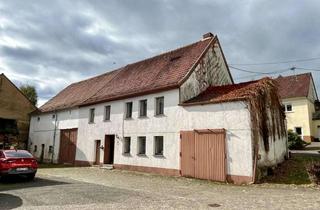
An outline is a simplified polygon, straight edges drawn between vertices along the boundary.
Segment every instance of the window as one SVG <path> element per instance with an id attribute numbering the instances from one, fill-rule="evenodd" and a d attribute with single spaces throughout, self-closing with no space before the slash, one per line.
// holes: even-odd
<path id="1" fill-rule="evenodd" d="M 158 156 L 162 156 L 163 154 L 163 136 L 155 136 L 154 141 L 154 154 Z"/>
<path id="2" fill-rule="evenodd" d="M 126 115 L 126 119 L 132 118 L 132 111 L 133 103 L 131 102 L 127 102 L 126 105 L 126 113 L 125 111 Z"/>
<path id="3" fill-rule="evenodd" d="M 295 131 L 301 138 L 302 136 L 302 127 L 295 127 Z"/>
<path id="4" fill-rule="evenodd" d="M 37 121 L 39 122 L 40 121 L 40 117 L 37 117 Z"/>
<path id="5" fill-rule="evenodd" d="M 140 100 L 139 103 L 139 116 L 142 117 L 146 117 L 147 115 L 147 100 Z"/>
<path id="6" fill-rule="evenodd" d="M 33 152 L 37 152 L 37 145 L 34 145 L 34 149 Z"/>
<path id="7" fill-rule="evenodd" d="M 48 154 L 49 153 L 51 153 L 52 155 L 53 151 L 53 146 L 49 146 Z"/>
<path id="8" fill-rule="evenodd" d="M 52 116 L 52 119 L 56 119 L 54 118 L 56 117 L 54 113 Z"/>
<path id="9" fill-rule="evenodd" d="M 145 136 L 141 136 L 139 137 L 138 138 L 138 155 L 145 155 L 146 153 L 146 138 Z"/>
<path id="10" fill-rule="evenodd" d="M 105 111 L 104 120 L 106 121 L 110 120 L 111 106 L 109 105 L 107 106 L 105 106 Z"/>
<path id="11" fill-rule="evenodd" d="M 94 107 L 93 109 L 92 107 L 89 112 L 89 123 L 94 123 L 95 111 Z"/>
<path id="12" fill-rule="evenodd" d="M 292 104 L 285 104 L 284 107 L 284 111 L 287 112 L 292 112 L 293 111 L 292 108 Z"/>
<path id="13" fill-rule="evenodd" d="M 163 115 L 164 113 L 164 97 L 157 97 L 156 100 L 156 111 L 155 115 Z"/>
<path id="14" fill-rule="evenodd" d="M 123 154 L 130 154 L 131 139 L 130 137 L 125 137 L 124 140 L 123 150 Z"/>

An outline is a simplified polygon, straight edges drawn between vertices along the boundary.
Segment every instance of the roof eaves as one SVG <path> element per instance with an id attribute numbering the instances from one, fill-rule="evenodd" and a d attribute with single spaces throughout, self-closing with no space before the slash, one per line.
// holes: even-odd
<path id="1" fill-rule="evenodd" d="M 180 103 L 179 106 L 190 106 L 203 105 L 212 104 L 225 103 L 239 101 L 246 101 L 247 99 L 247 97 L 236 97 L 238 98 L 227 99 L 215 101 L 209 101 L 211 100 L 207 101 L 196 102 L 184 103 Z"/>
<path id="2" fill-rule="evenodd" d="M 146 91 L 141 91 L 133 93 L 127 94 L 124 95 L 111 97 L 103 99 L 98 99 L 94 101 L 87 100 L 86 102 L 79 104 L 79 107 L 89 106 L 92 105 L 102 103 L 119 100 L 129 98 L 145 95 L 160 92 L 175 89 L 179 88 L 179 85 L 175 84 L 172 85 L 155 89 Z"/>

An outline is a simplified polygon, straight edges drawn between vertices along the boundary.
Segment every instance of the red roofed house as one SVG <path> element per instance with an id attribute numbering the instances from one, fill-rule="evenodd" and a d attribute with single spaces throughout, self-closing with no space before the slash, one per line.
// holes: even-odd
<path id="1" fill-rule="evenodd" d="M 285 77 L 281 76 L 277 77 L 277 81 L 279 85 L 279 91 L 286 114 L 287 128 L 292 130 L 302 137 L 305 141 L 310 142 L 314 140 L 315 138 L 320 139 L 320 113 L 319 104 L 317 107 L 318 99 L 317 92 L 314 83 L 313 78 L 311 73 L 304 73 L 306 74 L 294 75 Z"/>
<path id="2" fill-rule="evenodd" d="M 273 166 L 282 161 L 286 154 L 286 135 L 284 121 L 276 86 L 272 80 L 267 78 L 257 81 L 234 85 L 217 36 L 208 33 L 198 42 L 134 63 L 96 77 L 72 84 L 64 89 L 40 108 L 41 113 L 32 115 L 30 133 L 30 150 L 38 157 L 42 156 L 44 160 L 79 165 L 99 165 L 123 169 L 157 173 L 171 175 L 179 175 L 221 181 L 228 181 L 238 183 L 247 183 L 254 182 L 258 168 Z"/>

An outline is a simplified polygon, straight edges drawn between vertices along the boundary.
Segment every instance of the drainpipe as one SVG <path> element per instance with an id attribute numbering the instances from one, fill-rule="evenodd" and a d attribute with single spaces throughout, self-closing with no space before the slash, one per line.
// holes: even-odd
<path id="1" fill-rule="evenodd" d="M 54 131 L 53 138 L 52 153 L 52 158 L 51 163 L 54 163 L 55 146 L 56 137 L 57 123 L 57 119 L 58 117 L 56 109 L 54 113 L 55 114 L 55 118 Z"/>

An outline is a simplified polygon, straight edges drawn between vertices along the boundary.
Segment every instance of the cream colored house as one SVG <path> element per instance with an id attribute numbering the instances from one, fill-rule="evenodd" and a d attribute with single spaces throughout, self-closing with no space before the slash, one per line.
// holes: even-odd
<path id="1" fill-rule="evenodd" d="M 313 78 L 311 73 L 304 73 L 306 74 L 295 75 L 284 77 L 280 76 L 277 79 L 279 86 L 279 91 L 282 101 L 286 115 L 287 123 L 287 129 L 290 129 L 294 131 L 304 139 L 305 141 L 310 142 L 316 139 L 320 139 L 320 116 L 318 106 L 316 106 L 318 99 L 317 92 L 314 83 Z"/>

